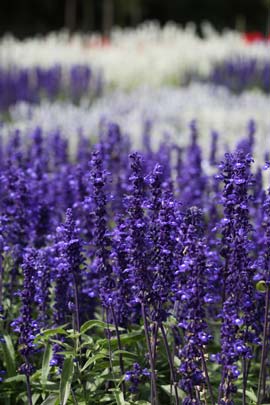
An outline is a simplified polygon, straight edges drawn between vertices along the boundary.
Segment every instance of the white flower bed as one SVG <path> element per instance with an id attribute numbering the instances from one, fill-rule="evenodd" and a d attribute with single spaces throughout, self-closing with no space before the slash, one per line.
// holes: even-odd
<path id="1" fill-rule="evenodd" d="M 50 103 L 44 103 L 40 106 L 30 106 L 24 103 L 19 104 L 11 109 L 12 124 L 1 129 L 7 133 L 13 128 L 29 129 L 39 125 L 46 131 L 51 131 L 59 128 L 76 143 L 78 131 L 83 131 L 86 135 L 95 136 L 102 120 L 118 122 L 125 133 L 129 133 L 135 145 L 141 145 L 144 125 L 147 120 L 152 122 L 153 141 L 157 144 L 166 132 L 181 145 L 186 144 L 189 139 L 189 124 L 192 119 L 197 119 L 199 134 L 199 140 L 202 146 L 209 152 L 211 130 L 217 130 L 220 135 L 219 141 L 221 156 L 227 145 L 233 147 L 243 137 L 247 134 L 247 125 L 250 119 L 254 119 L 257 127 L 255 155 L 262 161 L 263 157 L 262 153 L 270 149 L 270 117 L 269 113 L 270 97 L 259 93 L 247 92 L 239 96 L 232 95 L 225 89 L 206 85 L 194 84 L 186 88 L 178 88 L 165 87 L 157 89 L 142 87 L 129 93 L 118 91 L 111 93 L 96 101 L 92 106 L 88 106 L 86 102 L 78 107 L 71 104 Z"/>
<path id="2" fill-rule="evenodd" d="M 207 24 L 204 28 L 204 39 L 199 38 L 195 33 L 194 26 L 188 25 L 185 29 L 169 23 L 162 29 L 154 23 L 147 23 L 134 30 L 126 30 L 114 29 L 110 43 L 103 45 L 99 36 L 75 35 L 70 38 L 67 33 L 51 34 L 44 38 L 40 37 L 19 41 L 9 36 L 0 41 L 0 60 L 2 66 L 50 66 L 57 63 L 66 66 L 79 63 L 90 65 L 103 70 L 105 79 L 111 86 L 128 89 L 145 84 L 153 86 L 159 86 L 165 83 L 179 83 L 184 80 L 186 73 L 195 69 L 201 74 L 207 74 L 210 70 L 213 63 L 232 56 L 255 57 L 259 59 L 269 59 L 270 46 L 264 43 L 246 44 L 239 33 L 231 31 L 227 31 L 220 35 Z"/>

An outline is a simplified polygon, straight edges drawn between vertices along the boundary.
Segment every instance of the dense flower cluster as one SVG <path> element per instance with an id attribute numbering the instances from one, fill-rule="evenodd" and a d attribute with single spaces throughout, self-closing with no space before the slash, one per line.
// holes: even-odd
<path id="1" fill-rule="evenodd" d="M 13 329 L 20 334 L 19 341 L 19 350 L 25 362 L 20 366 L 20 372 L 21 372 L 28 376 L 33 372 L 33 366 L 31 362 L 31 355 L 34 351 L 34 338 L 38 331 L 37 323 L 34 319 L 34 310 L 32 297 L 35 295 L 35 286 L 34 281 L 36 269 L 35 266 L 35 251 L 30 249 L 24 254 L 24 261 L 22 266 L 24 279 L 22 291 L 20 293 L 22 303 L 20 316 L 12 324 Z"/>
<path id="2" fill-rule="evenodd" d="M 252 170 L 252 156 L 254 124 L 250 124 L 250 134 L 240 142 L 235 152 L 226 153 L 223 161 L 215 168 L 217 135 L 213 133 L 213 142 L 209 165 L 202 165 L 202 151 L 197 142 L 197 128 L 193 121 L 190 126 L 191 136 L 190 144 L 181 150 L 170 140 L 155 150 L 149 145 L 139 153 L 132 152 L 127 136 L 123 137 L 120 128 L 113 124 L 102 127 L 98 143 L 92 147 L 82 135 L 75 158 L 68 155 L 68 142 L 58 131 L 45 138 L 38 128 L 26 139 L 17 131 L 3 147 L 1 166 L 1 300 L 4 315 L 19 335 L 19 351 L 22 357 L 21 371 L 29 378 L 35 365 L 35 350 L 34 339 L 39 330 L 70 324 L 77 330 L 101 305 L 106 321 L 115 324 L 119 348 L 121 353 L 121 333 L 119 327 L 127 328 L 144 320 L 150 372 L 135 362 L 132 371 L 126 371 L 121 357 L 121 370 L 132 394 L 136 392 L 143 377 L 150 377 L 153 393 L 158 377 L 156 373 L 159 334 L 163 338 L 170 367 L 171 381 L 185 392 L 184 404 L 200 404 L 205 393 L 214 401 L 214 396 L 209 375 L 209 357 L 221 371 L 218 396 L 220 404 L 232 404 L 237 391 L 235 382 L 242 374 L 243 398 L 245 402 L 248 379 L 252 362 L 260 345 L 268 336 L 263 325 L 265 310 L 263 292 L 255 290 L 257 281 L 269 283 L 269 195 L 263 190 L 262 169 Z M 65 336 L 58 336 L 58 341 L 53 346 L 52 366 L 63 367 L 62 347 L 65 343 Z M 180 359 L 180 366 L 175 366 L 164 326 L 174 317 L 176 323 L 172 327 L 174 339 L 174 355 Z M 10 319 L 7 306 L 10 301 L 20 303 L 20 312 Z M 217 346 L 214 352 L 209 351 L 214 339 Z M 216 171 L 214 176 L 203 167 Z M 221 336 L 217 341 L 217 328 Z"/>
<path id="3" fill-rule="evenodd" d="M 247 46 L 240 34 L 228 32 L 222 37 L 208 26 L 203 26 L 203 39 L 198 38 L 190 26 L 183 29 L 168 24 L 163 30 L 152 23 L 130 32 L 114 31 L 109 42 L 103 43 L 99 37 L 61 36 L 26 42 L 18 49 L 16 40 L 7 38 L 0 42 L 0 103 L 1 117 L 0 162 L 0 402 L 37 404 L 74 402 L 95 405 L 102 403 L 200 405 L 208 403 L 221 405 L 248 404 L 249 398 L 260 404 L 269 402 L 270 292 L 270 239 L 269 142 L 267 138 L 270 128 L 268 94 L 241 92 L 254 85 L 269 93 L 269 63 L 265 62 L 270 46 L 266 43 Z M 174 82 L 177 86 L 157 89 L 141 87 L 126 94 L 119 89 L 145 83 L 155 85 Z M 179 82 L 187 84 L 187 73 L 205 81 L 179 88 Z M 21 63 L 13 64 L 11 47 L 17 55 L 24 53 Z M 49 52 L 56 38 L 60 40 L 58 52 Z M 103 83 L 98 70 L 104 68 L 105 92 L 101 95 Z M 196 52 L 196 73 L 191 70 L 193 65 Z M 9 44 L 9 55 L 4 53 Z"/>

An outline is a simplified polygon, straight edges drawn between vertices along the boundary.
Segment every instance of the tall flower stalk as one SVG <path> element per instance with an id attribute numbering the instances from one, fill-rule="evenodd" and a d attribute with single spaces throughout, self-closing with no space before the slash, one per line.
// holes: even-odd
<path id="1" fill-rule="evenodd" d="M 183 330 L 184 339 L 184 343 L 182 347 L 178 347 L 178 355 L 181 361 L 179 369 L 180 377 L 180 387 L 185 391 L 186 396 L 182 403 L 188 405 L 201 403 L 201 393 L 207 386 L 212 405 L 214 400 L 205 359 L 205 349 L 212 337 L 209 332 L 206 320 L 205 305 L 206 262 L 206 248 L 203 236 L 203 224 L 202 213 L 197 207 L 192 207 L 187 212 L 183 219 L 182 231 L 185 236 L 184 240 L 185 252 L 179 271 L 185 273 L 182 283 L 178 287 L 177 294 L 180 300 L 176 314 L 178 322 L 178 326 Z"/>
<path id="2" fill-rule="evenodd" d="M 266 394 L 267 362 L 269 348 L 270 326 L 270 193 L 269 190 L 263 205 L 263 222 L 264 234 L 263 241 L 262 245 L 263 253 L 260 257 L 258 263 L 260 270 L 255 277 L 258 282 L 263 282 L 265 289 L 264 321 L 263 326 L 262 345 L 260 367 L 258 386 L 257 403 L 260 404 L 264 399 Z"/>
<path id="3" fill-rule="evenodd" d="M 72 209 L 67 209 L 66 214 L 66 222 L 58 228 L 58 237 L 59 241 L 57 246 L 61 261 L 62 269 L 66 274 L 69 284 L 70 291 L 68 293 L 69 306 L 72 310 L 74 319 L 74 327 L 78 332 L 80 328 L 80 319 L 79 296 L 79 290 L 81 286 L 84 263 L 84 257 L 82 253 L 82 242 L 79 238 L 79 229 L 77 229 L 73 216 Z"/>
<path id="4" fill-rule="evenodd" d="M 24 254 L 22 267 L 23 271 L 23 287 L 20 293 L 21 301 L 21 312 L 19 318 L 13 322 L 12 326 L 15 331 L 19 333 L 19 350 L 24 360 L 23 364 L 20 367 L 20 372 L 26 376 L 27 397 L 29 405 L 33 405 L 32 397 L 32 393 L 30 381 L 30 377 L 34 370 L 34 367 L 31 361 L 31 357 L 35 350 L 34 340 L 38 330 L 37 323 L 34 319 L 33 302 L 33 298 L 35 294 L 36 261 L 36 251 L 33 249 L 28 249 L 28 251 Z"/>
<path id="5" fill-rule="evenodd" d="M 252 184 L 252 178 L 250 170 L 252 159 L 249 155 L 245 155 L 243 151 L 239 150 L 234 154 L 225 154 L 225 161 L 220 165 L 221 174 L 224 184 L 222 199 L 224 210 L 223 227 L 222 231 L 223 239 L 223 249 L 222 253 L 225 257 L 223 295 L 223 308 L 221 314 L 222 321 L 221 332 L 221 347 L 220 362 L 222 366 L 222 378 L 219 390 L 219 401 L 231 401 L 232 395 L 237 391 L 233 381 L 241 374 L 237 364 L 238 360 L 242 359 L 243 383 L 243 392 L 242 399 L 244 405 L 246 401 L 246 386 L 248 377 L 249 363 L 252 356 L 251 344 L 257 343 L 256 335 L 257 327 L 256 314 L 254 300 L 254 295 L 252 262 L 249 253 L 251 246 L 250 237 L 252 230 L 249 220 L 249 189 Z"/>
<path id="6" fill-rule="evenodd" d="M 108 225 L 107 200 L 105 189 L 108 174 L 104 169 L 100 151 L 93 152 L 91 163 L 91 174 L 90 174 L 93 187 L 93 198 L 95 206 L 95 223 L 94 240 L 96 252 L 95 253 L 95 261 L 96 273 L 98 278 L 99 296 L 103 306 L 107 323 L 109 323 L 111 318 L 115 324 L 118 348 L 121 351 L 122 349 L 120 337 L 118 321 L 115 314 L 114 307 L 114 293 L 116 284 L 111 259 L 112 242 L 109 233 Z M 120 368 L 122 377 L 124 374 L 124 366 L 121 352 L 120 352 L 119 357 Z M 107 328 L 106 332 L 110 346 L 111 331 Z M 112 361 L 111 348 L 110 351 L 110 367 L 112 372 Z M 125 383 L 123 380 L 122 386 L 122 390 L 125 395 Z"/>
<path id="7" fill-rule="evenodd" d="M 139 154 L 135 153 L 130 155 L 132 172 L 130 177 L 131 185 L 127 203 L 129 231 L 130 232 L 128 244 L 129 248 L 129 265 L 128 270 L 133 283 L 133 292 L 135 300 L 141 305 L 141 310 L 145 333 L 151 371 L 151 404 L 157 405 L 158 401 L 156 379 L 156 374 L 153 349 L 151 343 L 148 318 L 148 313 L 149 309 L 148 305 L 149 299 L 151 302 L 151 287 L 153 278 L 152 274 L 149 270 L 149 257 L 147 247 L 149 243 L 146 236 L 147 235 L 148 223 L 142 207 L 145 199 L 145 191 L 146 185 L 143 173 L 142 159 Z"/>

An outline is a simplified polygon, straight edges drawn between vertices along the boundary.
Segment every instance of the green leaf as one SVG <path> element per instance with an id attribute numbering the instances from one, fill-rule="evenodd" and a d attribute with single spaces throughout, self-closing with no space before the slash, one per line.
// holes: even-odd
<path id="1" fill-rule="evenodd" d="M 250 399 L 256 403 L 257 401 L 257 396 L 252 388 L 250 390 L 246 390 L 246 396 Z M 238 389 L 239 394 L 240 393 L 243 393 L 243 390 L 242 389 Z"/>
<path id="2" fill-rule="evenodd" d="M 113 403 L 112 402 L 114 403 L 114 399 L 115 399 L 114 395 L 105 394 L 102 398 L 99 399 L 100 404 L 101 403 L 105 402 L 109 402 Z"/>
<path id="3" fill-rule="evenodd" d="M 8 377 L 12 377 L 16 375 L 16 371 L 15 352 L 14 347 L 10 336 L 8 335 L 3 335 L 5 342 L 6 343 L 2 343 L 1 346 L 3 351 L 4 359 L 5 365 L 6 363 L 7 373 Z"/>
<path id="4" fill-rule="evenodd" d="M 4 383 L 11 383 L 24 382 L 25 384 L 26 380 L 26 379 L 25 375 L 20 375 L 22 374 L 18 375 L 8 378 L 4 380 Z"/>
<path id="5" fill-rule="evenodd" d="M 124 356 L 122 357 L 126 357 L 137 358 L 137 354 L 132 353 L 128 351 L 122 350 L 117 350 L 113 352 L 114 357 L 115 356 L 121 354 Z"/>
<path id="6" fill-rule="evenodd" d="M 50 362 L 52 355 L 52 346 L 48 343 L 46 346 L 43 356 L 42 367 L 41 382 L 42 386 L 44 386 L 46 385 L 49 372 L 50 368 Z"/>
<path id="7" fill-rule="evenodd" d="M 65 349 L 65 353 L 67 351 L 72 351 L 73 353 L 74 348 L 70 345 L 60 340 L 52 339 L 50 339 L 51 344 L 52 343 L 55 343 L 61 347 Z"/>
<path id="8" fill-rule="evenodd" d="M 124 380 L 125 382 L 125 375 L 122 375 L 119 379 L 118 377 L 117 384 L 117 388 L 120 388 L 122 383 L 123 383 Z"/>
<path id="9" fill-rule="evenodd" d="M 143 332 L 141 331 L 134 331 L 136 332 L 132 332 L 120 335 L 120 339 L 122 344 L 133 344 L 136 342 L 145 338 Z M 103 347 L 108 347 L 109 345 L 108 339 L 100 339 L 95 343 Z M 112 348 L 118 346 L 118 341 L 116 337 L 110 339 L 110 344 Z"/>
<path id="10" fill-rule="evenodd" d="M 257 283 L 256 284 L 256 289 L 257 291 L 265 293 L 267 289 L 267 286 L 265 281 L 263 280 L 262 280 Z"/>
<path id="11" fill-rule="evenodd" d="M 117 405 L 125 405 L 127 404 L 124 398 L 122 391 L 119 389 L 114 389 L 112 390 L 114 394 L 114 395 Z"/>
<path id="12" fill-rule="evenodd" d="M 147 401 L 143 400 L 139 400 L 134 403 L 137 405 L 151 405 L 151 403 Z"/>
<path id="13" fill-rule="evenodd" d="M 28 400 L 26 392 L 22 392 L 18 394 L 16 398 L 16 404 L 21 404 L 19 403 L 27 404 L 28 402 Z"/>
<path id="14" fill-rule="evenodd" d="M 67 402 L 70 394 L 71 386 L 72 379 L 74 370 L 73 359 L 72 357 L 67 357 L 64 362 L 63 368 L 61 376 L 60 387 L 60 401 L 61 405 L 65 405 Z"/>
<path id="15" fill-rule="evenodd" d="M 169 396 L 173 395 L 171 396 L 175 397 L 175 394 L 173 386 L 171 389 L 171 385 L 161 385 L 161 387 Z M 182 399 L 184 399 L 186 395 L 181 389 L 177 388 L 179 398 Z"/>
<path id="16" fill-rule="evenodd" d="M 63 335 L 67 335 L 66 329 L 65 331 L 62 326 L 57 328 L 53 329 L 48 329 L 43 331 L 39 334 L 36 337 L 34 341 L 37 343 L 40 340 L 47 340 L 52 336 L 59 335 L 59 334 Z"/>
<path id="17" fill-rule="evenodd" d="M 40 393 L 35 393 L 32 395 L 32 399 L 33 405 L 35 405 L 36 404 L 40 397 Z"/>
<path id="18" fill-rule="evenodd" d="M 115 330 L 115 326 L 111 324 L 106 324 L 108 323 L 98 320 L 89 320 L 82 325 L 80 329 L 80 333 L 83 334 L 87 332 L 88 330 L 93 328 L 96 327 L 100 328 L 105 329 Z M 118 330 L 123 331 L 124 329 L 119 327 Z"/>
<path id="19" fill-rule="evenodd" d="M 105 359 L 103 358 L 108 357 L 104 354 L 98 354 L 88 359 L 82 368 L 81 371 L 82 372 L 87 369 L 90 365 L 94 363 L 98 360 L 101 359 Z"/>
<path id="20" fill-rule="evenodd" d="M 80 333 L 77 331 L 73 329 L 71 329 L 67 330 L 67 332 L 68 338 L 72 339 L 76 339 L 80 337 Z"/>
<path id="21" fill-rule="evenodd" d="M 40 404 L 43 405 L 55 405 L 57 403 L 58 395 L 51 394 Z"/>

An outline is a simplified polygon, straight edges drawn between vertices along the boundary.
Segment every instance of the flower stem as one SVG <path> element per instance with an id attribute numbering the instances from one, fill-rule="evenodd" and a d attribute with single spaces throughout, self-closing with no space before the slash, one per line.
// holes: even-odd
<path id="1" fill-rule="evenodd" d="M 155 368 L 153 358 L 151 345 L 148 327 L 148 324 L 146 316 L 144 304 L 142 302 L 141 304 L 142 318 L 143 318 L 145 334 L 149 355 L 149 359 L 151 371 L 151 405 L 158 405 L 157 389 L 156 384 L 156 379 Z"/>
<path id="2" fill-rule="evenodd" d="M 265 385 L 265 383 L 263 384 L 265 371 L 265 363 L 267 355 L 268 338 L 267 333 L 268 335 L 268 321 L 269 315 L 270 293 L 270 287 L 268 283 L 267 286 L 265 300 L 265 308 L 264 321 L 263 338 L 262 347 L 261 360 L 259 378 L 258 385 L 257 400 L 257 404 L 260 404 L 261 394 L 262 385 L 264 385 Z M 265 391 L 265 386 L 263 388 L 264 393 Z"/>
<path id="3" fill-rule="evenodd" d="M 114 323 L 115 327 L 116 334 L 118 346 L 119 351 L 123 350 L 122 349 L 122 347 L 118 325 L 113 307 L 111 307 L 111 310 Z M 124 366 L 122 353 L 120 351 L 119 356 L 119 363 L 122 377 L 123 375 L 124 377 Z M 123 394 L 125 398 L 126 387 L 125 389 L 125 381 L 123 381 L 121 385 Z"/>
<path id="4" fill-rule="evenodd" d="M 224 390 L 223 386 L 224 388 L 225 378 L 225 368 L 223 364 L 222 371 L 222 375 L 221 380 L 218 391 L 218 404 L 220 403 L 221 399 L 224 394 Z"/>
<path id="5" fill-rule="evenodd" d="M 31 386 L 30 382 L 30 378 L 27 374 L 26 377 L 26 383 L 27 393 L 28 401 L 28 405 L 33 405 L 32 398 Z"/>
<path id="6" fill-rule="evenodd" d="M 107 336 L 108 341 L 109 357 L 109 370 L 113 375 L 113 367 L 112 356 L 111 339 L 111 332 L 109 326 L 109 312 L 107 308 L 106 309 L 106 317 L 107 329 L 105 329 L 105 333 Z"/>
<path id="7" fill-rule="evenodd" d="M 211 400 L 212 405 L 215 405 L 215 402 L 212 388 L 210 380 L 206 363 L 203 350 L 202 348 L 201 350 L 202 364 L 205 376 L 208 389 Z"/>
<path id="8" fill-rule="evenodd" d="M 3 278 L 4 274 L 3 274 L 2 257 L 0 252 L 0 312 L 2 307 L 3 301 Z"/>
<path id="9" fill-rule="evenodd" d="M 175 394 L 175 404 L 178 405 L 180 404 L 179 400 L 177 387 L 176 378 L 173 362 L 172 355 L 171 357 L 171 352 L 169 346 L 168 341 L 164 327 L 162 323 L 161 324 L 160 326 L 164 342 L 168 360 L 170 369 L 171 379 L 173 381 L 173 385 Z"/>
<path id="10" fill-rule="evenodd" d="M 246 360 L 244 357 L 243 362 L 243 385 L 242 400 L 242 404 L 245 405 L 246 405 L 246 396 L 247 380 L 247 367 Z"/>
<path id="11" fill-rule="evenodd" d="M 75 312 L 76 328 L 78 332 L 80 329 L 79 309 L 78 289 L 78 287 L 74 276 L 74 294 L 75 308 Z"/>
<path id="12" fill-rule="evenodd" d="M 155 365 L 156 360 L 156 356 L 157 352 L 156 348 L 157 344 L 158 330 L 158 326 L 157 322 L 154 323 L 153 340 L 152 347 L 153 361 Z"/>
<path id="13" fill-rule="evenodd" d="M 75 394 L 73 389 L 71 387 L 71 392 L 74 405 L 78 405 L 78 402 Z"/>

